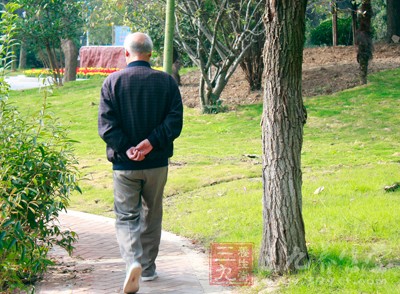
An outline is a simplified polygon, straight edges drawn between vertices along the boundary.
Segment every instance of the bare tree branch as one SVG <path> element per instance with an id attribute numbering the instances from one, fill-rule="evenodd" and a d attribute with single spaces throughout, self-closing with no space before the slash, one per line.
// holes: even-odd
<path id="1" fill-rule="evenodd" d="M 212 7 L 204 7 L 204 2 L 199 0 L 187 0 L 178 2 L 177 25 L 176 29 L 177 35 L 177 41 L 180 45 L 188 54 L 192 61 L 200 68 L 202 76 L 200 84 L 200 94 L 203 107 L 212 106 L 218 104 L 219 98 L 225 86 L 248 51 L 253 45 L 258 37 L 263 33 L 262 24 L 263 26 L 262 17 L 256 17 L 262 15 L 261 11 L 264 0 L 213 0 L 209 3 Z M 179 24 L 190 26 L 192 34 L 185 34 L 182 28 Z M 196 40 L 193 40 L 193 32 L 196 32 Z"/>

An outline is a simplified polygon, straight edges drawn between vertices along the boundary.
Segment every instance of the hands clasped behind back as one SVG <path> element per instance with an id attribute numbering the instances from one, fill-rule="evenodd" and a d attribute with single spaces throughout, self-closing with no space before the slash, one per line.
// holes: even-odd
<path id="1" fill-rule="evenodd" d="M 126 152 L 127 155 L 130 160 L 137 161 L 141 161 L 145 159 L 145 156 L 149 153 L 150 153 L 153 148 L 153 147 L 148 139 L 145 139 L 136 146 L 129 148 Z"/>

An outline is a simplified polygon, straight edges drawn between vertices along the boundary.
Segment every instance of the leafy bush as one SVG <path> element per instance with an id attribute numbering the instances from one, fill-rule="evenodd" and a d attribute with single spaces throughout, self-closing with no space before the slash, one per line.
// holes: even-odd
<path id="1" fill-rule="evenodd" d="M 75 240 L 75 233 L 70 231 L 62 231 L 57 224 L 57 219 L 59 212 L 66 209 L 71 191 L 78 190 L 76 175 L 77 169 L 72 165 L 76 162 L 71 151 L 71 141 L 66 137 L 64 129 L 53 119 L 42 112 L 38 121 L 27 121 L 13 108 L 3 102 L 1 107 L 0 144 L 0 251 L 1 249 L 0 264 L 3 269 L 0 272 L 1 287 L 11 287 L 15 281 L 9 281 L 7 275 L 11 273 L 21 282 L 32 282 L 43 272 L 50 263 L 47 257 L 48 250 L 55 244 L 65 248 L 68 252 L 72 252 L 72 244 Z"/>
<path id="2" fill-rule="evenodd" d="M 218 99 L 216 102 L 211 105 L 203 105 L 203 113 L 206 114 L 214 114 L 226 112 L 228 109 L 228 107 L 223 105 L 222 106 L 223 100 Z"/>
<path id="3" fill-rule="evenodd" d="M 332 29 L 332 20 L 328 20 L 321 22 L 321 24 L 315 28 L 311 30 L 310 37 L 310 41 L 312 45 L 316 45 L 318 46 L 323 45 L 332 46 L 333 42 L 332 40 L 333 36 Z M 353 40 L 352 39 L 352 35 L 351 18 L 347 18 L 343 19 L 338 18 L 337 24 L 338 30 L 338 45 L 351 45 Z"/>
<path id="4" fill-rule="evenodd" d="M 59 212 L 66 209 L 71 191 L 76 190 L 80 191 L 76 180 L 77 171 L 75 167 L 76 161 L 72 152 L 72 142 L 66 135 L 66 130 L 52 117 L 46 113 L 46 92 L 42 110 L 36 119 L 23 117 L 16 108 L 8 103 L 9 87 L 5 81 L 4 73 L 10 62 L 9 50 L 12 44 L 13 22 L 15 18 L 12 12 L 3 12 L 1 16 L 0 27 L 2 42 L 0 46 L 0 293 L 12 292 L 14 288 L 24 289 L 26 283 L 33 282 L 42 273 L 51 262 L 47 256 L 49 249 L 55 244 L 64 248 L 70 253 L 73 248 L 72 244 L 76 239 L 76 233 L 67 230 L 62 231 L 57 222 Z"/>

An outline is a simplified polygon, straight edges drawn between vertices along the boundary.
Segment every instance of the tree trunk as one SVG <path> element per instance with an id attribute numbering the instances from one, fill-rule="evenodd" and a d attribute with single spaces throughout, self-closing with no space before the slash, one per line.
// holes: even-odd
<path id="1" fill-rule="evenodd" d="M 259 262 L 260 268 L 265 268 L 277 273 L 283 273 L 298 269 L 307 262 L 308 256 L 305 239 L 305 231 L 302 213 L 302 188 L 301 155 L 303 136 L 303 125 L 306 119 L 306 114 L 302 99 L 302 62 L 305 27 L 305 18 L 306 0 L 267 0 L 264 21 L 266 32 L 266 40 L 264 50 L 264 105 L 262 127 L 263 153 L 263 236 Z"/>
<path id="2" fill-rule="evenodd" d="M 219 98 L 219 96 L 217 97 L 214 92 L 214 88 L 210 88 L 207 83 L 203 76 L 201 78 L 199 90 L 199 91 L 202 108 L 202 112 L 210 114 L 211 113 L 215 113 L 219 112 L 217 101 Z"/>
<path id="3" fill-rule="evenodd" d="M 357 12 L 358 6 L 356 2 L 352 2 L 352 9 L 351 13 L 352 19 L 352 31 L 353 45 L 356 45 L 356 41 L 357 23 Z"/>
<path id="4" fill-rule="evenodd" d="M 388 43 L 393 42 L 392 37 L 394 35 L 396 35 L 400 37 L 400 1 L 398 0 L 387 0 L 387 25 Z"/>
<path id="5" fill-rule="evenodd" d="M 363 0 L 361 6 L 360 27 L 357 33 L 357 37 L 356 39 L 358 48 L 357 55 L 357 61 L 360 66 L 360 80 L 361 84 L 366 84 L 367 82 L 368 68 L 369 62 L 372 58 L 373 54 L 372 35 L 371 23 L 372 13 L 373 15 L 372 9 L 371 0 Z"/>
<path id="6" fill-rule="evenodd" d="M 17 70 L 17 59 L 15 55 L 13 54 L 11 65 L 11 71 L 13 71 L 13 72 Z M 16 50 L 16 45 L 13 45 L 12 47 L 12 51 L 15 52 Z"/>
<path id="7" fill-rule="evenodd" d="M 49 62 L 53 77 L 54 83 L 59 86 L 62 86 L 62 80 L 60 74 L 60 69 L 58 65 L 54 50 L 51 49 L 53 49 L 50 44 L 47 43 L 45 47 L 46 48 L 47 58 Z"/>
<path id="8" fill-rule="evenodd" d="M 199 95 L 203 113 L 205 112 L 206 104 L 207 106 L 208 102 L 207 98 L 205 94 L 205 84 L 206 84 L 205 80 L 203 76 L 200 77 Z"/>
<path id="9" fill-rule="evenodd" d="M 163 68 L 166 73 L 172 74 L 173 54 L 173 41 L 174 29 L 175 7 L 175 0 L 167 0 L 167 4 L 165 29 L 164 50 Z"/>
<path id="10" fill-rule="evenodd" d="M 332 10 L 332 34 L 333 40 L 332 38 L 333 46 L 337 46 L 339 44 L 337 43 L 338 37 L 337 20 L 337 5 L 336 0 L 334 0 L 331 2 Z"/>
<path id="11" fill-rule="evenodd" d="M 254 43 L 250 48 L 247 53 L 240 65 L 245 75 L 245 77 L 250 87 L 250 91 L 260 90 L 262 86 L 262 78 L 264 66 L 262 54 L 263 48 L 265 41 L 265 35 L 261 33 L 256 39 Z"/>
<path id="12" fill-rule="evenodd" d="M 217 69 L 218 73 L 217 78 L 218 79 L 210 81 L 210 76 L 207 81 L 202 74 L 201 77 L 199 91 L 202 108 L 203 113 L 217 113 L 222 111 L 226 108 L 222 104 L 220 97 L 229 79 L 228 74 L 228 70 L 229 66 L 227 67 Z M 211 70 L 213 68 L 209 68 L 209 73 L 212 77 Z"/>
<path id="13" fill-rule="evenodd" d="M 27 58 L 26 43 L 23 41 L 21 41 L 20 51 L 19 62 L 19 70 L 22 70 L 26 68 Z"/>
<path id="14" fill-rule="evenodd" d="M 75 81 L 76 79 L 76 71 L 78 64 L 78 50 L 75 44 L 72 40 L 68 39 L 62 39 L 61 44 L 62 50 L 65 57 L 65 65 L 64 76 L 63 81 L 66 82 Z"/>
<path id="15" fill-rule="evenodd" d="M 44 68 L 51 68 L 50 63 L 49 65 L 49 61 L 46 53 L 47 51 L 46 49 L 46 52 L 44 50 L 40 49 L 38 51 L 38 55 L 41 62 L 44 66 Z"/>
<path id="16" fill-rule="evenodd" d="M 174 47 L 173 48 L 172 72 L 171 74 L 179 86 L 181 86 L 181 78 L 179 72 L 181 68 L 181 63 L 179 58 L 179 54 L 178 50 Z"/>

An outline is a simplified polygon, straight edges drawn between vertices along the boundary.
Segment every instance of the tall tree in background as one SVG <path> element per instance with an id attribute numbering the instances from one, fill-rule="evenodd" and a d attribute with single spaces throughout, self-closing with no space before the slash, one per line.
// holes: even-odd
<path id="1" fill-rule="evenodd" d="M 24 38 L 31 40 L 37 45 L 37 50 L 41 52 L 42 60 L 45 65 L 51 69 L 54 81 L 57 85 L 62 85 L 61 69 L 63 65 L 62 52 L 60 51 L 62 39 L 70 40 L 69 45 L 77 45 L 73 42 L 79 38 L 83 24 L 82 11 L 81 7 L 82 3 L 74 0 L 55 0 L 51 1 L 43 0 L 15 0 L 21 7 L 24 12 L 20 20 L 19 28 Z M 73 54 L 78 50 L 66 50 L 65 54 Z M 71 55 L 70 60 L 77 58 L 77 55 L 73 56 Z M 75 74 L 76 68 L 69 70 Z"/>
<path id="2" fill-rule="evenodd" d="M 392 35 L 396 35 L 400 37 L 400 1 L 398 0 L 387 0 L 387 31 L 389 42 L 392 42 Z"/>
<path id="3" fill-rule="evenodd" d="M 123 1 L 111 0 L 85 0 L 83 16 L 84 20 L 84 31 L 85 37 L 82 43 L 86 46 L 91 45 L 97 46 L 102 45 L 112 45 L 113 39 L 113 25 L 121 26 L 124 24 L 125 4 Z M 127 15 L 131 15 L 128 12 Z"/>
<path id="4" fill-rule="evenodd" d="M 357 61 L 360 67 L 360 79 L 362 85 L 367 83 L 368 68 L 369 62 L 373 56 L 372 32 L 371 25 L 371 20 L 373 13 L 372 9 L 371 0 L 363 0 L 361 5 L 360 12 L 360 26 L 357 32 L 356 37 L 356 45 L 358 46 L 357 57 Z"/>
<path id="5" fill-rule="evenodd" d="M 91 10 L 88 22 L 90 25 L 91 34 L 101 35 L 101 32 L 97 32 L 98 26 L 104 19 L 117 25 L 122 25 L 129 26 L 132 31 L 139 31 L 148 33 L 151 37 L 154 45 L 153 52 L 153 59 L 157 59 L 157 63 L 161 64 L 162 60 L 161 56 L 163 51 L 165 30 L 166 2 L 165 0 L 86 0 L 95 6 Z"/>
<path id="6" fill-rule="evenodd" d="M 306 113 L 302 98 L 302 65 L 303 47 L 305 35 L 305 20 L 306 0 L 266 0 L 264 21 L 266 33 L 266 40 L 264 50 L 264 106 L 262 122 L 263 157 L 263 235 L 259 263 L 260 267 L 268 269 L 278 273 L 283 273 L 297 269 L 307 262 L 308 256 L 305 239 L 305 231 L 302 213 L 302 187 L 301 154 L 303 138 L 303 126 L 306 120 Z"/>

